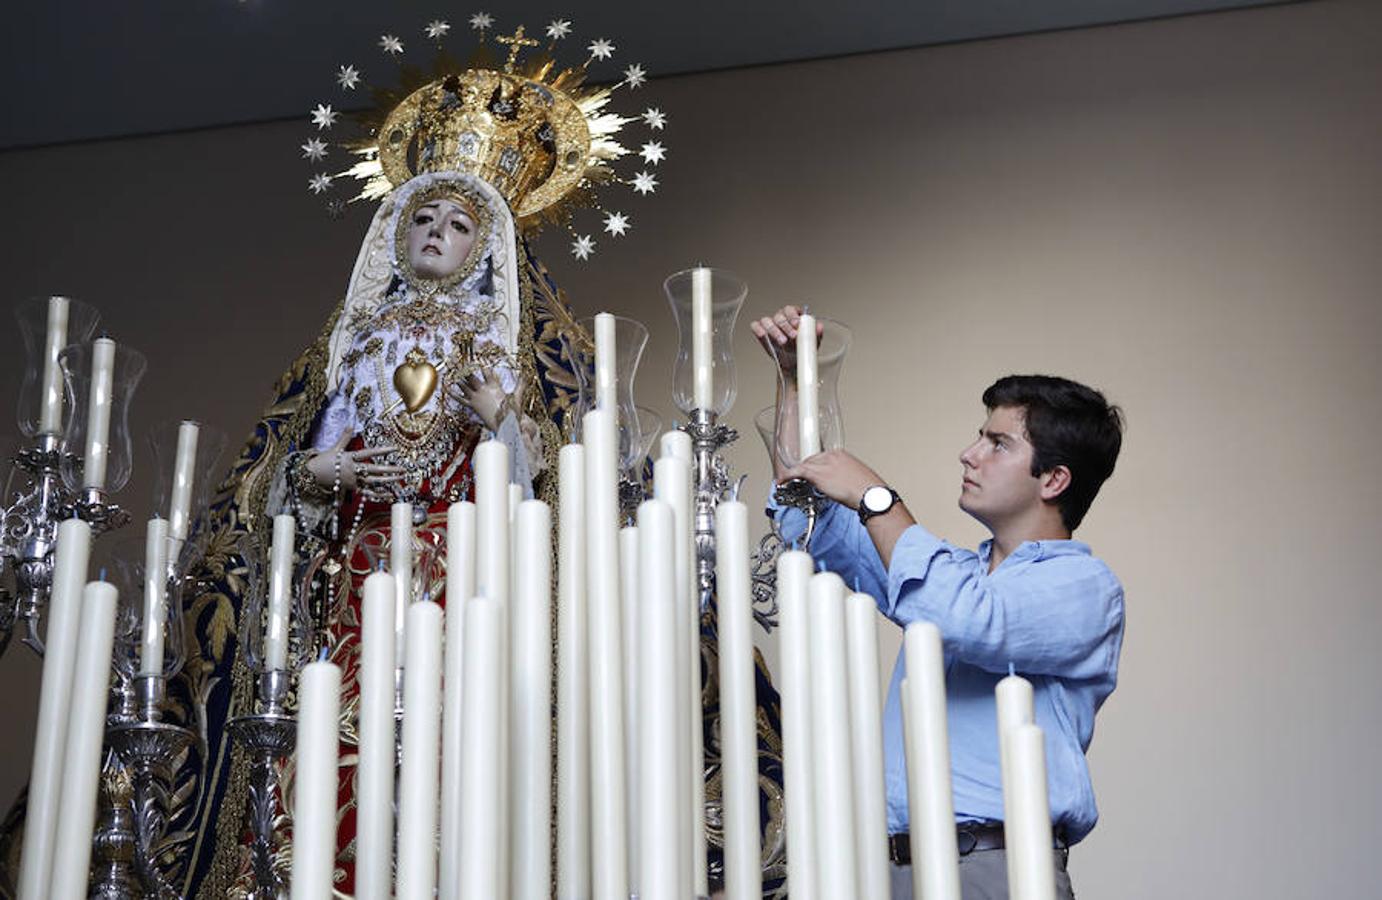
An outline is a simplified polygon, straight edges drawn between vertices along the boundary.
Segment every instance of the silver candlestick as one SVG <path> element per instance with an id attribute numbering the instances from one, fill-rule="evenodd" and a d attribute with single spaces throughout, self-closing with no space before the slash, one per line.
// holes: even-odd
<path id="1" fill-rule="evenodd" d="M 260 677 L 260 713 L 233 718 L 227 725 L 233 739 L 241 744 L 250 755 L 250 766 L 247 804 L 252 833 L 251 856 L 255 886 L 247 896 L 248 900 L 277 900 L 288 889 L 274 865 L 275 824 L 278 814 L 278 762 L 293 752 L 296 735 L 296 719 L 285 711 L 285 702 L 288 691 L 289 671 L 272 669 Z"/>

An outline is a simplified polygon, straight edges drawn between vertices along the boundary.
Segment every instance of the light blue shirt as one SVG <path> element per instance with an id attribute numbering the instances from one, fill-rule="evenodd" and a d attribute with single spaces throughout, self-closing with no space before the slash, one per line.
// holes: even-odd
<path id="1" fill-rule="evenodd" d="M 1107 565 L 1092 555 L 1087 544 L 1071 540 L 1024 542 L 990 574 L 991 540 L 982 543 L 976 552 L 950 545 L 916 524 L 905 531 L 895 546 L 887 569 L 854 510 L 830 504 L 821 516 L 810 549 L 816 561 L 875 598 L 881 613 L 901 626 L 923 619 L 940 628 L 945 654 L 949 740 L 956 821 L 1004 819 L 994 690 L 1011 666 L 1034 685 L 1035 722 L 1044 731 L 1049 795 L 1053 824 L 1072 845 L 1092 831 L 1098 815 L 1085 755 L 1093 734 L 1095 713 L 1115 687 L 1124 623 L 1122 586 Z M 905 658 L 899 653 L 884 709 L 884 747 L 889 833 L 908 831 L 907 789 L 899 693 Z M 789 536 L 800 535 L 805 523 L 800 511 L 787 510 L 784 531 Z"/>

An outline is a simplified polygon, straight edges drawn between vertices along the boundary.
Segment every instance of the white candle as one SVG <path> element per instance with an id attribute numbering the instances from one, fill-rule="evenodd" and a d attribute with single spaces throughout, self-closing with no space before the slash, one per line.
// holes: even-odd
<path id="1" fill-rule="evenodd" d="M 909 687 L 908 710 L 912 716 L 906 724 L 917 767 L 908 771 L 908 794 L 920 802 L 908 806 L 913 811 L 910 829 L 914 882 L 916 895 L 927 900 L 960 900 L 957 845 L 950 771 L 943 654 L 940 632 L 933 623 L 921 621 L 910 624 L 905 631 L 905 665 Z"/>
<path id="2" fill-rule="evenodd" d="M 110 418 L 113 402 L 113 385 L 115 342 L 107 338 L 101 338 L 94 341 L 83 474 L 83 488 L 102 490 L 105 485 L 109 448 L 109 432 Z"/>
<path id="3" fill-rule="evenodd" d="M 703 850 L 703 753 L 700 726 L 700 660 L 698 618 L 698 600 L 693 589 L 692 548 L 693 515 L 690 464 L 677 456 L 663 456 L 654 463 L 654 496 L 672 508 L 675 536 L 674 550 L 678 732 L 676 744 L 677 771 L 683 775 L 678 807 L 687 811 L 688 819 L 683 830 L 687 850 L 677 858 L 687 868 L 680 881 L 689 883 L 705 865 Z"/>
<path id="4" fill-rule="evenodd" d="M 719 620 L 718 640 L 723 779 L 724 863 L 727 900 L 760 900 L 762 894 L 756 705 L 755 694 L 752 600 L 749 567 L 747 507 L 738 501 L 721 501 L 716 511 L 716 578 Z"/>
<path id="5" fill-rule="evenodd" d="M 1010 893 L 1025 900 L 1055 900 L 1054 848 L 1048 796 L 1043 731 L 1033 723 L 1015 724 L 1001 737 L 1006 747 L 1009 780 L 1004 783 L 1005 805 L 1005 835 Z"/>
<path id="6" fill-rule="evenodd" d="M 447 516 L 446 601 L 443 700 L 439 896 L 443 898 L 458 897 L 460 879 L 459 864 L 463 715 L 463 661 L 465 604 L 475 593 L 475 555 L 476 507 L 472 502 L 462 501 L 449 505 Z"/>
<path id="7" fill-rule="evenodd" d="M 497 440 L 488 440 L 478 445 L 472 457 L 477 511 L 476 594 L 496 600 L 503 610 L 503 642 L 499 649 L 500 669 L 497 683 L 500 724 L 497 736 L 499 741 L 498 776 L 502 785 L 508 784 L 510 726 L 509 722 L 510 638 L 511 618 L 508 614 L 512 563 L 509 492 L 510 476 L 510 458 L 508 446 Z M 509 793 L 507 788 L 498 794 L 497 812 L 500 832 L 497 837 L 501 878 L 508 875 L 509 827 Z"/>
<path id="8" fill-rule="evenodd" d="M 496 599 L 481 594 L 465 603 L 465 635 L 463 688 L 465 728 L 463 733 L 461 842 L 459 866 L 462 898 L 498 898 L 506 895 L 500 876 L 501 868 L 499 846 L 499 807 L 505 786 L 499 779 L 500 727 L 499 690 L 504 629 L 502 605 Z"/>
<path id="9" fill-rule="evenodd" d="M 54 847 L 62 848 L 60 858 L 55 852 L 50 879 L 50 890 L 44 897 L 54 900 L 84 900 L 87 896 L 88 880 L 112 658 L 117 592 L 113 585 L 103 582 L 87 583 L 82 595 L 79 631 L 66 744 L 63 757 L 63 778 Z"/>
<path id="10" fill-rule="evenodd" d="M 179 426 L 169 511 L 169 534 L 172 542 L 176 542 L 171 552 L 177 553 L 188 536 L 190 524 L 191 500 L 195 477 L 195 468 L 200 426 L 194 421 L 182 421 Z"/>
<path id="11" fill-rule="evenodd" d="M 86 580 L 91 544 L 90 524 L 74 517 L 58 525 L 54 558 L 54 573 L 49 607 L 35 741 L 29 785 L 18 896 L 26 898 L 48 896 L 60 791 L 65 780 L 62 766 L 68 727 L 68 716 L 73 704 L 73 683 L 81 608 L 82 590 Z"/>
<path id="12" fill-rule="evenodd" d="M 1033 689 L 1030 681 L 1012 674 L 999 681 L 995 688 L 997 737 L 1000 756 L 1000 767 L 1004 791 L 1005 813 L 1004 817 L 1005 845 L 1011 849 L 1014 845 L 1014 834 L 1013 813 L 1007 808 L 1011 802 L 1009 786 L 1013 783 L 1010 769 L 1009 750 L 1005 735 L 1015 726 L 1034 723 Z M 1013 853 L 1007 853 L 1009 867 L 1009 892 L 1013 900 L 1025 900 L 1022 891 L 1023 885 L 1011 878 L 1014 859 Z"/>
<path id="13" fill-rule="evenodd" d="M 712 342 L 713 330 L 712 307 L 712 271 L 705 267 L 698 267 L 692 270 L 692 320 L 693 394 L 695 409 L 710 410 L 713 400 L 713 359 Z"/>
<path id="14" fill-rule="evenodd" d="M 788 879 L 793 900 L 815 900 L 819 897 L 816 870 L 814 807 L 812 792 L 813 770 L 810 639 L 808 587 L 813 567 L 811 556 L 803 551 L 786 551 L 779 557 L 777 571 L 780 617 L 781 703 Z"/>
<path id="15" fill-rule="evenodd" d="M 683 459 L 688 463 L 693 463 L 693 443 L 689 433 L 677 429 L 665 432 L 660 439 L 660 457 L 670 457 Z"/>
<path id="16" fill-rule="evenodd" d="M 814 316 L 803 312 L 799 320 L 796 340 L 797 370 L 796 374 L 797 390 L 799 453 L 803 460 L 821 451 L 819 427 L 819 413 L 816 321 Z"/>
<path id="17" fill-rule="evenodd" d="M 64 392 L 63 378 L 58 358 L 67 343 L 69 301 L 67 297 L 53 296 L 48 299 L 48 311 L 43 361 L 39 423 L 39 432 L 45 434 L 59 434 L 62 430 L 62 412 Z"/>
<path id="18" fill-rule="evenodd" d="M 558 634 L 557 725 L 558 729 L 557 752 L 557 900 L 586 900 L 590 892 L 590 826 L 589 711 L 586 538 L 585 467 L 584 446 L 571 443 L 561 448 L 559 455 Z"/>
<path id="19" fill-rule="evenodd" d="M 627 836 L 625 783 L 621 615 L 618 554 L 618 443 L 614 408 L 593 410 L 585 415 L 583 426 L 586 452 L 587 517 L 589 604 L 588 609 L 591 724 L 590 728 L 592 858 L 593 900 L 627 900 Z"/>
<path id="20" fill-rule="evenodd" d="M 855 818 L 852 794 L 853 765 L 851 760 L 848 673 L 846 659 L 844 601 L 846 590 L 843 580 L 835 573 L 826 572 L 813 575 L 809 584 L 812 720 L 815 786 L 815 821 L 821 895 L 828 897 L 851 897 L 857 894 L 857 866 Z"/>
<path id="21" fill-rule="evenodd" d="M 392 895 L 393 867 L 395 756 L 395 583 L 392 574 L 380 571 L 368 575 L 363 585 L 361 651 L 360 658 L 359 757 L 357 779 L 356 897 L 360 900 L 386 900 Z"/>
<path id="22" fill-rule="evenodd" d="M 437 874 L 437 850 L 435 840 L 438 822 L 439 752 L 441 700 L 442 610 L 437 603 L 421 601 L 408 606 L 406 632 L 408 664 L 404 681 L 404 713 L 402 727 L 402 756 L 400 772 L 396 897 L 400 900 L 431 900 L 435 893 Z"/>
<path id="23" fill-rule="evenodd" d="M 616 367 L 617 355 L 615 317 L 607 312 L 595 315 L 595 351 L 596 409 L 616 409 L 618 404 L 617 389 L 617 371 Z"/>
<path id="24" fill-rule="evenodd" d="M 163 675 L 164 665 L 165 626 L 167 614 L 167 588 L 169 537 L 169 522 L 156 516 L 147 523 L 146 537 L 142 619 L 139 675 Z"/>
<path id="25" fill-rule="evenodd" d="M 641 676 L 639 731 L 640 765 L 640 800 L 639 857 L 641 861 L 639 900 L 679 900 L 690 893 L 691 883 L 682 858 L 685 854 L 684 823 L 687 817 L 683 802 L 685 771 L 679 768 L 677 750 L 679 714 L 676 645 L 675 575 L 674 552 L 675 530 L 672 508 L 661 500 L 642 502 L 638 513 L 640 553 L 641 611 L 638 642 Z"/>
<path id="26" fill-rule="evenodd" d="M 291 900 L 330 900 L 335 866 L 341 672 L 337 666 L 328 662 L 315 662 L 304 667 L 300 677 L 293 812 L 293 855 L 291 869 Z"/>
<path id="27" fill-rule="evenodd" d="M 637 526 L 627 526 L 620 529 L 621 599 L 623 604 L 622 631 L 624 637 L 624 694 L 626 777 L 626 812 L 629 835 L 639 834 L 639 764 L 638 741 L 639 703 L 638 699 L 640 675 L 638 638 L 639 630 L 638 612 L 642 594 L 639 572 L 640 550 Z M 632 896 L 639 894 L 639 840 L 630 840 L 627 850 L 628 856 L 629 888 Z"/>
<path id="28" fill-rule="evenodd" d="M 407 667 L 406 647 L 406 611 L 413 599 L 413 542 L 414 530 L 411 503 L 397 502 L 391 506 L 391 535 L 390 564 L 395 583 L 395 635 L 396 663 L 401 667 Z"/>
<path id="29" fill-rule="evenodd" d="M 551 885 L 551 742 L 552 732 L 551 687 L 551 600 L 552 576 L 550 507 L 540 500 L 527 500 L 518 505 L 515 533 L 518 561 L 513 597 L 512 631 L 514 638 L 512 698 L 513 714 L 513 855 L 509 897 L 519 900 L 549 900 Z"/>
<path id="30" fill-rule="evenodd" d="M 870 595 L 855 592 L 846 597 L 846 626 L 852 744 L 851 750 L 854 767 L 853 786 L 856 816 L 856 842 L 859 865 L 859 897 L 863 900 L 888 900 L 890 894 L 887 846 L 886 797 L 883 764 L 881 712 L 878 682 L 877 629 L 876 603 Z"/>
<path id="31" fill-rule="evenodd" d="M 264 667 L 270 671 L 286 669 L 289 644 L 289 637 L 292 579 L 296 523 L 293 515 L 282 514 L 274 516 L 270 557 L 270 572 L 267 620 L 264 649 Z"/>

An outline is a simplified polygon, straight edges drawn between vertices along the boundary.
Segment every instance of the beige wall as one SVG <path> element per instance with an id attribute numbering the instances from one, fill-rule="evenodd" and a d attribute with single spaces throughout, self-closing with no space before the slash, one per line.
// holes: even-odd
<path id="1" fill-rule="evenodd" d="M 1129 427 L 1123 459 L 1080 533 L 1125 581 L 1128 622 L 1120 687 L 1102 711 L 1090 759 L 1103 820 L 1071 860 L 1081 897 L 1356 897 L 1370 892 L 1382 786 L 1372 752 L 1382 734 L 1382 668 L 1375 646 L 1382 624 L 1370 569 L 1382 540 L 1378 345 L 1382 330 L 1382 8 L 1362 0 L 1322 2 L 683 78 L 655 83 L 634 98 L 670 113 L 663 186 L 652 199 L 627 201 L 635 228 L 621 241 L 604 238 L 592 264 L 575 264 L 558 238 L 541 246 L 581 313 L 605 308 L 642 318 L 655 331 L 639 393 L 670 416 L 667 357 L 675 336 L 658 287 L 665 274 L 701 260 L 736 270 L 751 283 L 750 312 L 799 301 L 852 324 L 857 341 L 842 382 L 850 446 L 892 480 L 924 522 L 957 542 L 977 543 L 983 532 L 957 510 L 958 452 L 980 420 L 979 391 L 999 373 L 1053 371 L 1094 383 L 1127 409 Z M 115 334 L 151 354 L 150 376 L 137 402 L 136 425 L 193 414 L 243 433 L 279 369 L 315 329 L 343 286 L 367 213 L 334 224 L 313 213 L 295 148 L 308 133 L 304 122 L 15 153 L 2 157 L 10 296 L 65 290 L 101 305 Z M 8 797 L 27 773 L 37 666 L 15 647 L 0 662 L 8 697 L 0 792 Z M 731 460 L 763 492 L 767 474 L 750 416 L 770 399 L 769 368 L 743 334 L 738 346 L 742 391 L 731 420 L 744 432 Z M 146 515 L 146 481 L 130 488 L 128 503 Z M 896 648 L 896 629 L 885 626 L 885 658 Z M 0 376 L 12 378 L 17 361 L 2 358 Z"/>

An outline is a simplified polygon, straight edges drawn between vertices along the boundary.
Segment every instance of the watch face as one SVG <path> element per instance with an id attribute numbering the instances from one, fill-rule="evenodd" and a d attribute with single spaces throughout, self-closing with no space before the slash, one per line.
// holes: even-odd
<path id="1" fill-rule="evenodd" d="M 881 513 L 887 511 L 893 504 L 892 492 L 884 486 L 877 485 L 867 489 L 862 498 L 862 504 L 865 509 L 874 513 Z"/>

